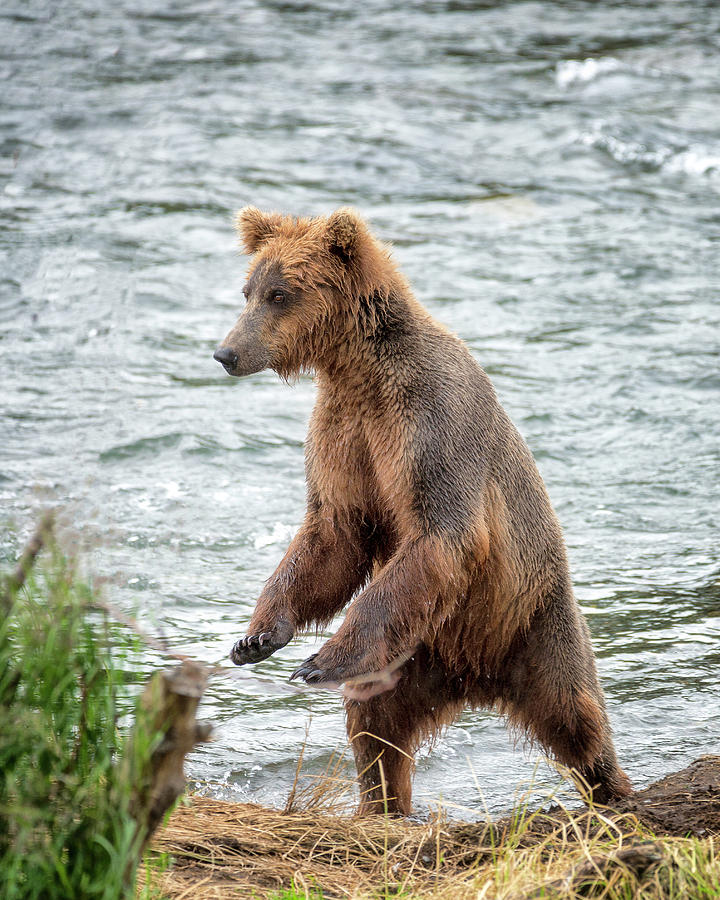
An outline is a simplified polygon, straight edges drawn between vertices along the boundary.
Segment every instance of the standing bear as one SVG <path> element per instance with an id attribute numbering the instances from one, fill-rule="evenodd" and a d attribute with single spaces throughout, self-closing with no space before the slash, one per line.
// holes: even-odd
<path id="1" fill-rule="evenodd" d="M 238 214 L 237 225 L 245 251 L 254 255 L 244 292 L 248 304 L 214 356 L 231 376 L 244 376 L 270 367 L 286 379 L 308 370 L 316 374 L 318 391 L 306 445 L 307 510 L 301 527 L 259 598 L 247 632 L 232 648 L 231 659 L 238 665 L 262 661 L 306 628 L 325 626 L 350 602 L 342 626 L 292 677 L 314 684 L 344 684 L 348 731 L 359 775 L 362 813 L 389 811 L 409 815 L 414 753 L 466 707 L 493 707 L 573 770 L 598 803 L 629 794 L 631 786 L 616 757 L 586 624 L 574 599 L 562 533 L 531 453 L 497 399 L 490 381 L 463 343 L 422 308 L 388 252 L 354 211 L 342 208 L 327 218 L 295 218 L 247 207 Z"/>

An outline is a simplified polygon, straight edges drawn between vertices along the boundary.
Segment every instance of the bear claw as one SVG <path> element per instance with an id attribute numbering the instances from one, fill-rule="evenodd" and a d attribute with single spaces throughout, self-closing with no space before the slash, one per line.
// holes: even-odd
<path id="1" fill-rule="evenodd" d="M 304 661 L 290 676 L 289 681 L 301 678 L 308 684 L 321 685 L 329 687 L 339 686 L 339 682 L 329 677 L 329 673 L 325 670 L 316 667 L 315 663 L 317 654 L 313 654 Z"/>
<path id="2" fill-rule="evenodd" d="M 231 651 L 230 658 L 236 665 L 252 664 L 262 661 L 287 644 L 293 636 L 293 627 L 285 620 L 280 620 L 272 631 L 268 631 L 247 635 L 236 642 Z"/>
<path id="3" fill-rule="evenodd" d="M 312 672 L 317 672 L 318 670 L 312 668 L 312 664 L 313 664 L 317 654 L 314 654 L 307 659 L 289 676 L 289 682 L 301 678 L 307 681 L 308 675 Z"/>

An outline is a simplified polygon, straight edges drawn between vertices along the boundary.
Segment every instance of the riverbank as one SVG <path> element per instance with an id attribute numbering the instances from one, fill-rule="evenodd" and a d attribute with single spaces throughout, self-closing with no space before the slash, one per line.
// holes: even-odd
<path id="1" fill-rule="evenodd" d="M 289 812 L 192 796 L 172 816 L 153 842 L 153 848 L 173 859 L 170 868 L 153 882 L 164 898 L 202 900 L 253 897 L 414 897 L 522 900 L 538 897 L 569 897 L 710 898 L 720 896 L 720 756 L 706 756 L 610 808 L 569 811 L 557 805 L 540 812 L 521 806 L 500 822 L 462 823 L 448 820 L 441 814 L 426 823 L 384 818 L 357 819 L 312 808 Z"/>

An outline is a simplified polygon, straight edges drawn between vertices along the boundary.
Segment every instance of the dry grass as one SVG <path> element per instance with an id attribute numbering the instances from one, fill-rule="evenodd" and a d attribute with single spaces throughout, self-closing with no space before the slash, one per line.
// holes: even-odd
<path id="1" fill-rule="evenodd" d="M 511 817 L 495 824 L 449 822 L 441 812 L 426 823 L 384 817 L 354 818 L 331 811 L 336 801 L 347 802 L 348 784 L 335 769 L 327 778 L 294 790 L 289 811 L 270 810 L 253 804 L 236 804 L 195 796 L 177 811 L 153 844 L 156 850 L 168 853 L 175 861 L 172 868 L 154 881 L 159 897 L 196 900 L 261 897 L 387 898 L 400 896 L 449 900 L 526 900 L 537 897 L 666 900 L 720 897 L 720 855 L 712 834 L 700 838 L 654 837 L 634 814 L 596 810 L 531 812 L 522 800 Z M 684 785 L 684 802 L 693 804 L 694 821 L 718 801 L 717 795 L 690 797 Z"/>

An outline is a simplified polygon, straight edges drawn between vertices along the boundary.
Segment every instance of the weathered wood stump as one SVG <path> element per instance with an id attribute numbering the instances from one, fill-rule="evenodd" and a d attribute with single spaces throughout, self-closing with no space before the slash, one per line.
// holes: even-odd
<path id="1" fill-rule="evenodd" d="M 139 700 L 137 716 L 129 749 L 122 763 L 134 788 L 130 811 L 142 836 L 141 845 L 145 845 L 165 815 L 185 789 L 184 758 L 199 743 L 210 739 L 211 725 L 196 720 L 197 706 L 205 690 L 208 676 L 206 667 L 191 661 L 185 661 L 176 667 L 153 675 Z M 151 753 L 147 754 L 148 742 L 155 743 Z"/>

